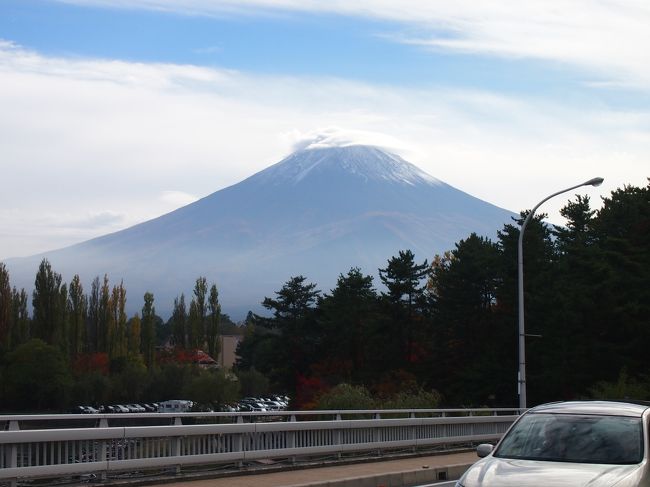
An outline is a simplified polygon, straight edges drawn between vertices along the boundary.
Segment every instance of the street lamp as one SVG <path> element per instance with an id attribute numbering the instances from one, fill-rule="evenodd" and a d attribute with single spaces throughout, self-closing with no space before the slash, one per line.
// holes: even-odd
<path id="1" fill-rule="evenodd" d="M 552 194 L 541 201 L 529 212 L 521 227 L 518 240 L 518 328 L 519 338 L 518 342 L 519 358 L 518 384 L 519 402 L 519 408 L 523 410 L 527 408 L 526 393 L 526 382 L 525 339 L 524 314 L 524 297 L 523 274 L 523 237 L 525 229 L 535 212 L 544 202 L 556 196 L 561 194 L 583 186 L 599 186 L 605 179 L 597 177 L 585 182 L 557 192 Z"/>

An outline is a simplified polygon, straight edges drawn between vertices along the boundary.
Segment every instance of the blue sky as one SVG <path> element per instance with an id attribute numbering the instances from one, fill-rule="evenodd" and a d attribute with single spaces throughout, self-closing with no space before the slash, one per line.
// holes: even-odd
<path id="1" fill-rule="evenodd" d="M 236 182 L 286 156 L 298 142 L 327 133 L 333 143 L 372 143 L 390 148 L 434 176 L 487 201 L 514 211 L 529 208 L 548 194 L 598 175 L 607 179 L 600 191 L 589 191 L 597 207 L 599 197 L 624 184 L 645 185 L 650 165 L 650 7 L 638 0 L 576 1 L 435 2 L 414 0 L 301 1 L 295 0 L 0 0 L 0 162 L 7 189 L 0 197 L 0 259 L 53 249 L 125 227 L 156 216 Z M 553 222 L 566 199 L 544 206 Z"/>
<path id="2" fill-rule="evenodd" d="M 526 92 L 566 90 L 575 90 L 571 73 L 529 62 L 506 59 L 487 59 L 469 54 L 459 56 L 395 42 L 390 38 L 409 30 L 403 23 L 331 14 L 282 12 L 277 14 L 201 16 L 155 11 L 94 8 L 29 0 L 5 0 L 5 13 L 0 20 L 0 30 L 5 38 L 46 55 L 94 57 L 144 62 L 163 62 L 214 66 L 256 73 L 302 76 L 334 76 L 357 80 L 415 87 L 436 84 Z"/>
<path id="3" fill-rule="evenodd" d="M 213 66 L 269 75 L 332 76 L 369 82 L 412 87 L 439 85 L 492 90 L 498 92 L 555 95 L 571 103 L 577 98 L 593 97 L 606 103 L 619 101 L 620 94 L 601 90 L 592 96 L 584 91 L 584 81 L 599 79 L 596 74 L 587 74 L 568 65 L 558 65 L 554 62 L 494 56 L 487 57 L 468 52 L 460 53 L 395 42 L 400 36 L 418 33 L 419 29 L 404 22 L 320 12 L 264 11 L 259 14 L 221 13 L 217 16 L 135 9 L 93 8 L 72 4 L 30 0 L 4 0 L 0 29 L 4 39 L 49 56 L 93 57 L 141 62 L 161 62 Z M 438 36 L 452 38 L 454 33 L 441 28 L 434 30 Z"/>

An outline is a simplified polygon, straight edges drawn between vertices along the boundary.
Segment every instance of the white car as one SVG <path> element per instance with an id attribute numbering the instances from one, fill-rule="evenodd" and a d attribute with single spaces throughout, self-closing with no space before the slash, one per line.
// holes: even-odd
<path id="1" fill-rule="evenodd" d="M 649 442 L 650 403 L 645 405 L 625 402 L 595 401 L 576 401 L 545 404 L 528 410 L 510 428 L 495 448 L 487 444 L 478 445 L 477 452 L 482 459 L 469 468 L 457 483 L 455 487 L 557 487 L 561 486 L 618 487 L 650 487 Z"/>
<path id="2" fill-rule="evenodd" d="M 125 406 L 129 411 L 130 412 L 138 413 L 142 413 L 146 412 L 146 409 L 142 406 L 138 404 L 126 404 Z"/>

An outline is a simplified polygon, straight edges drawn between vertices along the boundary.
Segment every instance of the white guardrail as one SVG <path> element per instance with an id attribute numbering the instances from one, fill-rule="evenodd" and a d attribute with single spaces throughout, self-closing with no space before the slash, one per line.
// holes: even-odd
<path id="1" fill-rule="evenodd" d="M 294 411 L 235 413 L 160 413 L 71 415 L 0 415 L 0 482 L 15 485 L 20 480 L 73 477 L 92 474 L 103 479 L 117 472 L 171 469 L 172 473 L 180 473 L 185 466 L 203 466 L 287 458 L 291 459 L 359 452 L 407 449 L 414 450 L 498 440 L 519 415 L 519 409 L 441 409 L 322 411 Z"/>

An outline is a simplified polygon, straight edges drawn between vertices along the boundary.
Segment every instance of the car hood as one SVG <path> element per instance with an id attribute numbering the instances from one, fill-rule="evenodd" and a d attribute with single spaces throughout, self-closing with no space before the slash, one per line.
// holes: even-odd
<path id="1" fill-rule="evenodd" d="M 469 469 L 464 477 L 463 486 L 468 487 L 486 487 L 490 486 L 511 487 L 542 486 L 546 487 L 565 486 L 570 485 L 574 487 L 610 487 L 640 468 L 640 465 L 616 465 L 586 464 L 540 461 L 503 459 L 488 456 L 475 464 Z"/>

